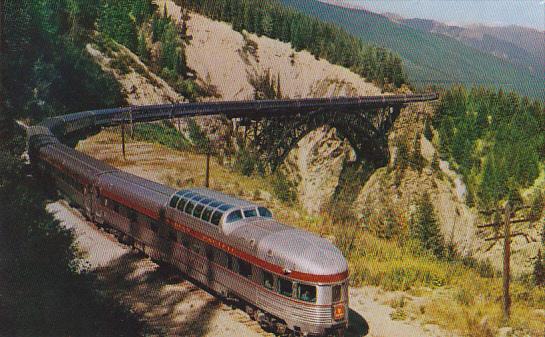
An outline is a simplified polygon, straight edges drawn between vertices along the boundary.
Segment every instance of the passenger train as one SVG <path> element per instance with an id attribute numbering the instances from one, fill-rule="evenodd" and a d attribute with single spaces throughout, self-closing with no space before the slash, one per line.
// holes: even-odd
<path id="1" fill-rule="evenodd" d="M 302 230 L 293 228 L 275 220 L 270 210 L 263 206 L 239 199 L 206 188 L 194 188 L 177 191 L 169 187 L 129 174 L 79 152 L 61 143 L 59 139 L 72 133 L 119 123 L 127 118 L 136 121 L 150 121 L 169 117 L 214 114 L 219 111 L 229 116 L 236 116 L 235 111 L 256 110 L 255 102 L 230 102 L 223 103 L 167 105 L 91 111 L 51 118 L 28 130 L 29 155 L 33 166 L 37 173 L 53 180 L 57 187 L 65 196 L 82 209 L 84 214 L 95 223 L 114 229 L 122 241 L 133 246 L 157 261 L 167 263 L 223 297 L 233 297 L 241 300 L 249 314 L 261 324 L 276 333 L 290 333 L 303 336 L 319 336 L 342 335 L 348 324 L 348 264 L 340 251 L 327 240 Z M 288 100 L 259 102 L 258 112 L 278 112 L 279 105 L 310 108 L 335 103 L 358 106 L 362 102 L 352 98 L 345 101 L 337 99 Z M 401 95 L 398 100 L 407 101 L 407 95 Z M 411 99 L 426 100 L 425 96 Z M 377 102 L 385 98 L 377 97 Z"/>

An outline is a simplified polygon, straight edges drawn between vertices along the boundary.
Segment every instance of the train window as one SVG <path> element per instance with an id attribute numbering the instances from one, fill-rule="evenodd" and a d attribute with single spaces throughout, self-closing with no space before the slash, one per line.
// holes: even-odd
<path id="1" fill-rule="evenodd" d="M 223 215 L 223 213 L 218 211 L 217 211 L 212 215 L 211 222 L 211 223 L 217 226 L 218 226 L 220 222 Z"/>
<path id="2" fill-rule="evenodd" d="M 245 218 L 256 217 L 257 215 L 257 210 L 255 209 L 250 209 L 248 210 L 244 210 L 244 216 Z"/>
<path id="3" fill-rule="evenodd" d="M 247 278 L 251 278 L 252 274 L 252 271 L 251 264 L 243 260 L 239 259 L 238 260 L 238 273 L 243 276 Z"/>
<path id="4" fill-rule="evenodd" d="M 226 211 L 232 208 L 234 208 L 234 206 L 227 204 L 225 204 L 221 206 L 220 205 L 219 210 L 224 211 Z"/>
<path id="5" fill-rule="evenodd" d="M 177 241 L 177 237 L 175 231 L 171 230 L 169 230 L 169 232 L 168 236 L 169 240 L 176 242 Z"/>
<path id="6" fill-rule="evenodd" d="M 316 302 L 316 287 L 311 285 L 299 284 L 297 288 L 297 295 L 298 299 L 308 302 Z"/>
<path id="7" fill-rule="evenodd" d="M 263 272 L 263 285 L 268 289 L 272 290 L 274 287 L 274 278 L 272 274 L 268 272 L 264 271 Z"/>
<path id="8" fill-rule="evenodd" d="M 234 270 L 233 259 L 233 258 L 229 253 L 227 256 L 227 268 L 230 270 Z"/>
<path id="9" fill-rule="evenodd" d="M 190 250 L 191 250 L 196 253 L 202 255 L 202 251 L 200 245 L 196 242 L 192 242 L 190 245 Z"/>
<path id="10" fill-rule="evenodd" d="M 278 281 L 278 292 L 283 295 L 286 296 L 290 297 L 292 296 L 292 292 L 293 286 L 291 281 L 281 278 L 279 278 Z"/>
<path id="11" fill-rule="evenodd" d="M 203 199 L 204 199 L 204 197 L 199 195 L 197 195 L 195 196 L 190 200 L 198 202 L 199 201 Z"/>
<path id="12" fill-rule="evenodd" d="M 258 209 L 260 217 L 272 218 L 272 214 L 270 210 L 264 207 L 259 207 Z"/>
<path id="13" fill-rule="evenodd" d="M 195 208 L 193 214 L 194 217 L 200 218 L 202 214 L 202 212 L 204 208 L 204 206 L 200 204 L 198 204 Z"/>
<path id="14" fill-rule="evenodd" d="M 181 190 L 180 192 L 179 190 L 176 194 L 179 196 L 183 196 L 185 194 L 189 193 L 189 190 Z"/>
<path id="15" fill-rule="evenodd" d="M 185 208 L 185 213 L 190 214 L 192 214 L 193 208 L 194 210 L 195 204 L 191 201 L 190 200 L 187 204 L 187 206 Z"/>
<path id="16" fill-rule="evenodd" d="M 129 209 L 128 216 L 128 217 L 132 222 L 136 222 L 137 220 L 137 212 L 131 209 Z"/>
<path id="17" fill-rule="evenodd" d="M 231 212 L 226 218 L 225 222 L 227 223 L 231 223 L 242 219 L 242 213 L 240 210 L 236 210 L 236 211 Z"/>
<path id="18" fill-rule="evenodd" d="M 212 199 L 202 199 L 200 203 L 204 205 L 207 205 L 212 202 Z"/>
<path id="19" fill-rule="evenodd" d="M 178 195 L 174 195 L 171 200 L 169 205 L 171 208 L 175 208 L 177 203 L 180 198 Z"/>
<path id="20" fill-rule="evenodd" d="M 214 202 L 210 203 L 209 207 L 214 208 L 219 207 L 217 206 L 221 205 L 221 203 L 217 201 L 212 201 Z"/>
<path id="21" fill-rule="evenodd" d="M 212 246 L 208 246 L 207 244 L 206 249 L 206 256 L 208 260 L 212 261 L 214 257 L 214 248 Z"/>
<path id="22" fill-rule="evenodd" d="M 186 192 L 183 196 L 184 198 L 188 198 L 189 199 L 194 196 L 195 196 L 195 193 L 191 192 L 187 193 Z"/>
<path id="23" fill-rule="evenodd" d="M 207 221 L 209 221 L 213 211 L 212 209 L 207 207 L 207 208 L 204 209 L 202 216 L 202 220 Z"/>
<path id="24" fill-rule="evenodd" d="M 178 210 L 184 211 L 183 210 L 184 208 L 187 203 L 187 199 L 183 198 L 181 198 L 177 206 Z"/>
<path id="25" fill-rule="evenodd" d="M 342 299 L 342 289 L 341 285 L 336 285 L 332 287 L 332 301 L 333 303 L 338 302 Z"/>

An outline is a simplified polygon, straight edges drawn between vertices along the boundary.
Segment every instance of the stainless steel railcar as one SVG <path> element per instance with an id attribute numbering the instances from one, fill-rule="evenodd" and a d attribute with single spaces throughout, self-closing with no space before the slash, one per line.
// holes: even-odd
<path id="1" fill-rule="evenodd" d="M 288 329 L 302 335 L 323 335 L 342 334 L 348 323 L 348 266 L 342 254 L 327 240 L 277 222 L 267 208 L 206 189 L 191 189 L 179 191 L 118 170 L 55 141 L 51 140 L 38 148 L 33 156 L 33 164 L 53 179 L 56 185 L 72 202 L 81 206 L 86 216 L 100 224 L 110 226 L 119 232 L 123 241 L 131 244 L 154 259 L 168 263 L 223 296 L 237 297 L 245 302 L 250 315 L 277 333 Z"/>

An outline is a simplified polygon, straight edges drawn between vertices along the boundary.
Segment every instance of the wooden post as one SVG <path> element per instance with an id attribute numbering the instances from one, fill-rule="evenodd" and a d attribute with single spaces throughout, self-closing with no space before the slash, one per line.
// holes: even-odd
<path id="1" fill-rule="evenodd" d="M 504 250 L 503 273 L 503 317 L 506 322 L 509 321 L 510 315 L 511 300 L 510 295 L 510 242 L 511 233 L 510 228 L 511 208 L 508 200 L 505 209 L 504 232 Z"/>
<path id="2" fill-rule="evenodd" d="M 205 183 L 205 187 L 208 188 L 210 187 L 210 163 L 211 153 L 210 146 L 208 146 L 206 157 L 206 164 Z"/>
<path id="3" fill-rule="evenodd" d="M 121 124 L 121 128 L 122 144 L 122 151 L 123 157 L 126 161 L 125 141 L 125 120 L 123 119 Z"/>

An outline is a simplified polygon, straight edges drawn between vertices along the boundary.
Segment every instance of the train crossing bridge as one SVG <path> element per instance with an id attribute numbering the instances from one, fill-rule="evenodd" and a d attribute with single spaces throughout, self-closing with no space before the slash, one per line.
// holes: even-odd
<path id="1" fill-rule="evenodd" d="M 222 115 L 228 118 L 239 118 L 262 122 L 262 128 L 256 132 L 254 140 L 258 149 L 266 158 L 273 169 L 280 164 L 293 146 L 310 131 L 327 124 L 337 128 L 338 132 L 349 140 L 359 158 L 378 166 L 387 162 L 388 154 L 386 134 L 399 114 L 402 107 L 406 104 L 436 100 L 439 96 L 433 92 L 424 94 L 390 95 L 355 97 L 263 100 L 259 101 L 237 101 L 171 104 L 128 107 L 81 112 L 47 119 L 40 124 L 55 136 L 62 138 L 73 133 L 83 133 L 91 129 L 131 122 L 148 122 L 176 118 L 203 116 Z"/>

